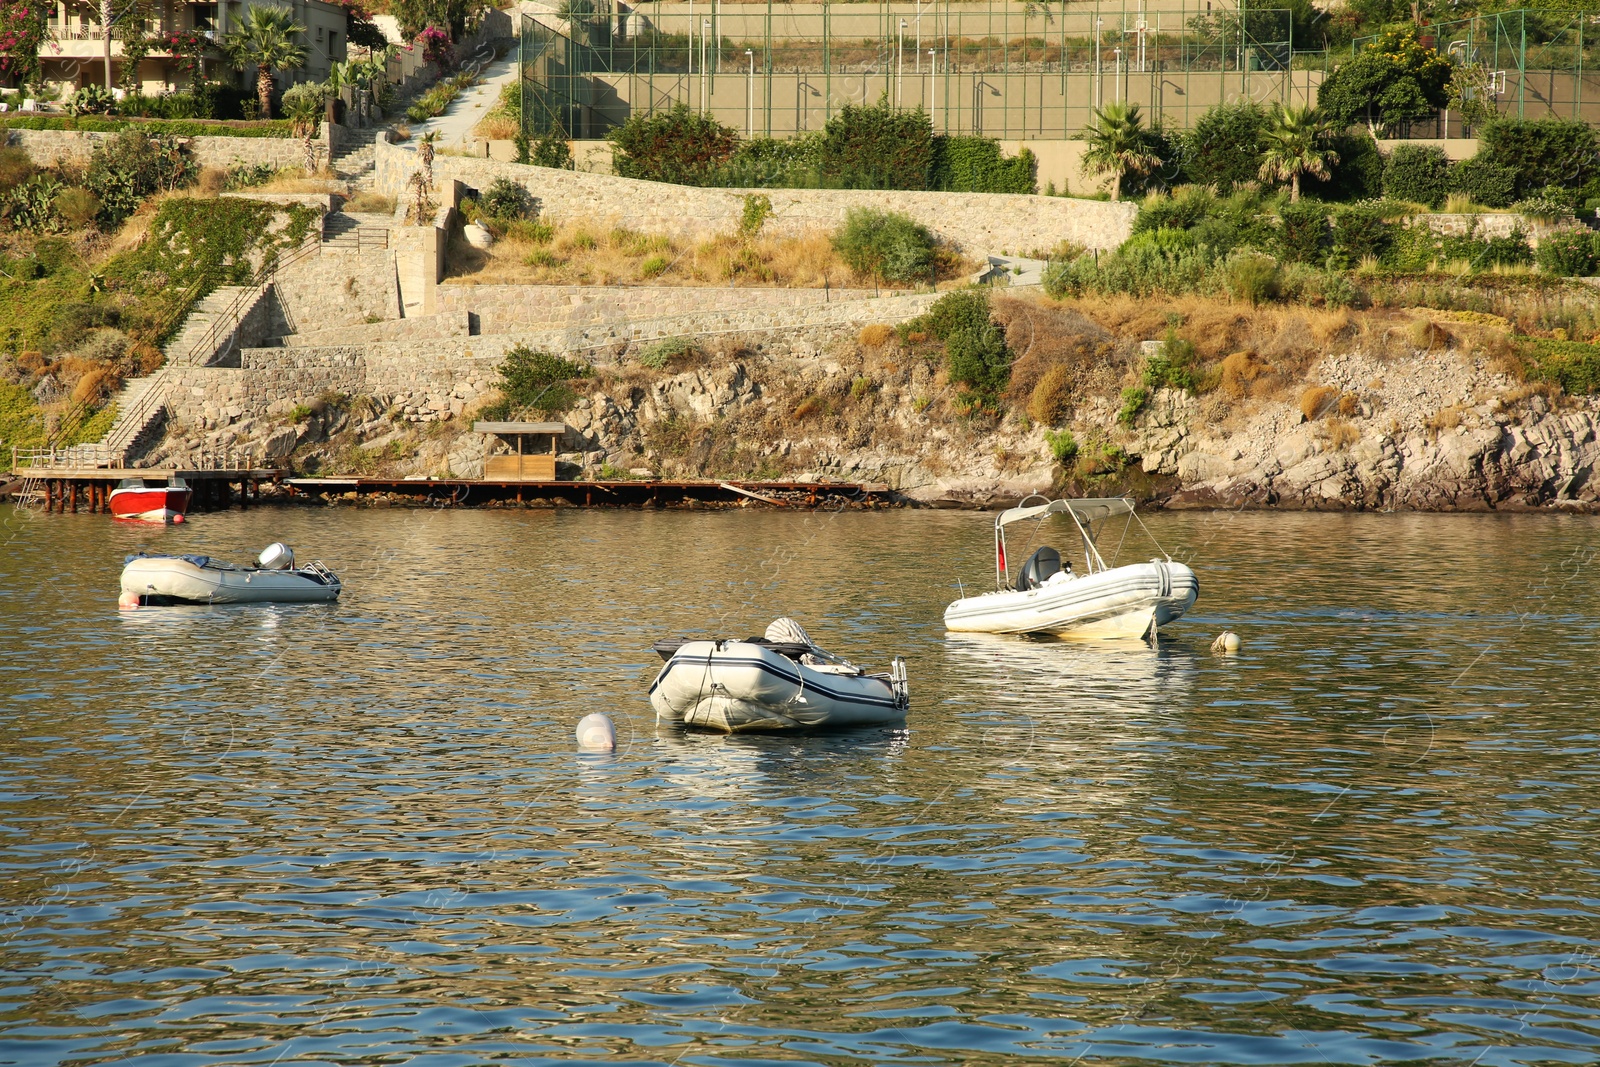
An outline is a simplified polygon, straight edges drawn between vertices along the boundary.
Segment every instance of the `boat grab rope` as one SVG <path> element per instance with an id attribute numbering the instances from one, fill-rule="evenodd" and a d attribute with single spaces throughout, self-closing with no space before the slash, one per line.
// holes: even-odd
<path id="1" fill-rule="evenodd" d="M 1144 531 L 1159 552 L 1160 551 L 1167 562 L 1172 562 L 1172 558 L 1155 538 L 1153 534 L 1138 516 L 1136 512 L 1130 510 L 1130 516 L 1137 520 Z"/>

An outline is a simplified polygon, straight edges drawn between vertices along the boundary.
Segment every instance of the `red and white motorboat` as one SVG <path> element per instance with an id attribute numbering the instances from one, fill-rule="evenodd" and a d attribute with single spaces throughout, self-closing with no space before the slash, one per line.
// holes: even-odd
<path id="1" fill-rule="evenodd" d="M 114 517 L 156 522 L 182 523 L 191 498 L 191 490 L 182 478 L 174 477 L 169 480 L 130 478 L 122 480 L 109 496 L 109 507 Z"/>

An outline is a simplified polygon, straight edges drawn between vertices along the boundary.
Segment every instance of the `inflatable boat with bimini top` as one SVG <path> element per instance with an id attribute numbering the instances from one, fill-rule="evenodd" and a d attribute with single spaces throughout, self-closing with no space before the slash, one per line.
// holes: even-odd
<path id="1" fill-rule="evenodd" d="M 1198 598 L 1198 581 L 1191 568 L 1168 557 L 1124 566 L 1108 566 L 1095 544 L 1094 523 L 1118 516 L 1134 517 L 1134 501 L 1124 498 L 1064 499 L 1028 506 L 1029 498 L 998 516 L 995 522 L 996 591 L 958 599 L 946 608 L 944 620 L 947 631 L 1102 638 L 1153 638 L 1158 629 L 1182 616 Z M 1012 585 L 1007 571 L 1005 531 L 1009 524 L 1029 519 L 1042 520 L 1056 514 L 1069 515 L 1083 539 L 1085 563 L 1083 573 L 1073 572 L 1071 561 L 1054 548 L 1042 545 L 1025 561 Z"/>
<path id="2" fill-rule="evenodd" d="M 743 640 L 663 640 L 653 646 L 666 662 L 650 689 L 651 702 L 661 720 L 725 732 L 786 731 L 887 724 L 905 720 L 910 692 L 903 658 L 896 657 L 888 674 L 874 674 L 817 647 L 798 623 L 782 617 L 769 626 L 763 637 Z"/>

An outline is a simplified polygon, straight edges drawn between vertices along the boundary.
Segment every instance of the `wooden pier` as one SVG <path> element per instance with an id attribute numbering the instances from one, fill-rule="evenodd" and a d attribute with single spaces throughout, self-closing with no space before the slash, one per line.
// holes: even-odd
<path id="1" fill-rule="evenodd" d="M 125 479 L 148 479 L 161 482 L 181 477 L 192 489 L 189 511 L 205 511 L 225 509 L 236 503 L 244 507 L 259 501 L 261 483 L 280 481 L 285 473 L 284 469 L 250 467 L 205 469 L 36 466 L 21 466 L 10 471 L 12 478 L 21 480 L 25 491 L 47 512 L 76 513 L 82 508 L 90 512 L 109 511 L 109 494 Z"/>
<path id="2" fill-rule="evenodd" d="M 282 483 L 293 495 L 356 502 L 379 497 L 405 497 L 418 504 L 445 507 L 503 506 L 649 507 L 762 505 L 776 507 L 853 506 L 884 507 L 896 502 L 896 494 L 888 486 L 813 482 L 744 482 L 633 480 L 595 481 L 553 481 L 450 479 L 321 478 L 283 478 Z"/>

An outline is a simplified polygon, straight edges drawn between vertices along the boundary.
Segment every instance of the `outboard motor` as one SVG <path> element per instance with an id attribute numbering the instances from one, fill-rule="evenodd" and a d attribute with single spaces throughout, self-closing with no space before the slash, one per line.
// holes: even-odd
<path id="1" fill-rule="evenodd" d="M 291 569 L 294 565 L 294 555 L 292 549 L 282 542 L 274 542 L 261 551 L 257 559 L 257 563 L 260 568 L 268 570 L 278 570 Z"/>
<path id="2" fill-rule="evenodd" d="M 1018 578 L 1017 589 L 1022 590 L 1038 588 L 1048 579 L 1062 570 L 1062 558 L 1057 550 L 1048 546 L 1041 546 L 1025 563 Z"/>

